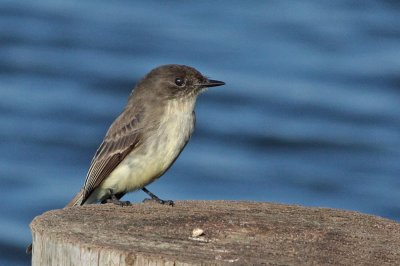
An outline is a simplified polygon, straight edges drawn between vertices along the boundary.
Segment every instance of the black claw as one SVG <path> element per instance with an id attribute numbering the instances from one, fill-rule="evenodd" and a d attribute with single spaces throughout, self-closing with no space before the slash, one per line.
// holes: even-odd
<path id="1" fill-rule="evenodd" d="M 152 198 L 150 199 L 144 199 L 143 202 L 151 201 L 155 201 L 159 203 L 160 204 L 174 206 L 174 202 L 171 200 L 163 200 L 159 198 L 154 194 L 152 193 L 144 187 L 141 189 Z"/>
<path id="2" fill-rule="evenodd" d="M 161 200 L 161 204 L 170 205 L 170 206 L 174 206 L 174 202 L 171 200 Z"/>
<path id="3" fill-rule="evenodd" d="M 110 199 L 108 199 L 104 202 L 106 203 L 110 203 L 120 206 L 129 206 L 132 204 L 128 201 L 122 201 Z"/>
<path id="4" fill-rule="evenodd" d="M 143 201 L 143 203 L 153 201 L 151 202 L 156 202 L 160 204 L 165 205 L 174 206 L 174 202 L 171 200 L 162 200 L 158 198 L 145 198 Z"/>
<path id="5" fill-rule="evenodd" d="M 119 206 L 129 206 L 132 204 L 128 201 L 121 201 L 114 195 L 112 195 L 111 198 L 106 199 L 101 202 L 103 204 L 107 203 L 111 203 Z"/>

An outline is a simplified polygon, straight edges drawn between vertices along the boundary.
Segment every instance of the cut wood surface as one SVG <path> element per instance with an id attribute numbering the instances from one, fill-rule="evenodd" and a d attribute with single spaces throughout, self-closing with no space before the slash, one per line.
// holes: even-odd
<path id="1" fill-rule="evenodd" d="M 31 225 L 33 237 L 32 265 L 212 265 L 219 264 L 242 265 L 266 264 L 275 265 L 389 265 L 400 264 L 400 224 L 390 220 L 354 212 L 322 208 L 310 208 L 298 206 L 251 202 L 213 201 L 177 201 L 173 207 L 152 203 L 142 203 L 124 207 L 111 204 L 99 205 L 90 205 L 50 211 L 35 218 Z M 193 236 L 193 229 L 197 230 Z"/>

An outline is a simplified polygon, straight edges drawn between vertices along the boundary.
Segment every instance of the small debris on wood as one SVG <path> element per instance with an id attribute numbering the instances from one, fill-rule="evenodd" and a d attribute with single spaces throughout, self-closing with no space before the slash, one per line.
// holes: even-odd
<path id="1" fill-rule="evenodd" d="M 204 235 L 204 230 L 200 228 L 197 228 L 193 229 L 192 233 L 192 237 L 195 238 L 199 237 L 200 236 Z"/>

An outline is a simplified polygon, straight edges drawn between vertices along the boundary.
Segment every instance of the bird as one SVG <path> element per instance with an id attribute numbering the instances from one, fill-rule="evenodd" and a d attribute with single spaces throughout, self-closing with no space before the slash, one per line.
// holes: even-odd
<path id="1" fill-rule="evenodd" d="M 91 162 L 83 187 L 65 207 L 70 207 L 98 203 L 112 203 L 123 206 L 131 204 L 120 200 L 126 193 L 139 190 L 143 190 L 152 200 L 162 204 L 173 205 L 173 200 L 162 200 L 145 187 L 160 177 L 168 170 L 178 157 L 190 139 L 195 127 L 195 105 L 198 96 L 208 88 L 225 85 L 225 82 L 210 79 L 204 76 L 194 68 L 186 65 L 170 64 L 157 67 L 152 70 L 140 80 L 130 94 L 126 105 L 124 109 L 111 125 Z M 31 246 L 27 248 L 27 252 L 31 252 Z"/>

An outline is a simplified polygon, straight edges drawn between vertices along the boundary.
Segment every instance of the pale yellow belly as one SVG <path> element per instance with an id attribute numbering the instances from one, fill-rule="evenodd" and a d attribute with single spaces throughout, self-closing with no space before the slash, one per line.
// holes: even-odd
<path id="1" fill-rule="evenodd" d="M 128 155 L 123 161 L 100 186 L 100 189 L 111 188 L 115 191 L 122 192 L 127 192 L 139 189 L 152 182 L 163 173 L 170 165 L 179 153 L 181 145 L 175 145 L 172 150 L 160 149 L 153 151 L 141 156 L 134 152 Z"/>
<path id="2" fill-rule="evenodd" d="M 146 143 L 142 144 L 140 148 L 134 149 L 96 189 L 91 194 L 85 203 L 88 204 L 102 200 L 110 194 L 110 189 L 114 194 L 121 193 L 125 193 L 140 189 L 155 180 L 167 170 L 179 154 L 193 131 L 193 121 L 194 117 L 191 115 L 182 117 L 180 120 L 169 120 L 162 124 L 156 134 L 146 140 Z"/>

